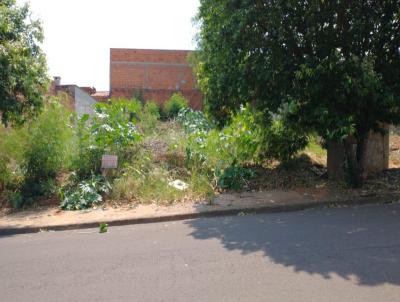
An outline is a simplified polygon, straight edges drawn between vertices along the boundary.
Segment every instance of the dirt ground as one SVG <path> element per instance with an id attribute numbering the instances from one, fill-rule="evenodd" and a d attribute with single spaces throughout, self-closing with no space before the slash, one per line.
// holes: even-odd
<path id="1" fill-rule="evenodd" d="M 389 141 L 390 148 L 389 161 L 389 169 L 368 178 L 365 182 L 363 189 L 349 189 L 347 185 L 343 182 L 335 182 L 327 180 L 326 156 L 319 156 L 309 152 L 305 152 L 288 166 L 282 166 L 278 164 L 262 167 L 255 168 L 257 176 L 249 184 L 249 189 L 258 191 L 263 190 L 294 190 L 298 192 L 311 190 L 316 194 L 323 194 L 328 191 L 330 195 L 333 191 L 346 192 L 350 194 L 369 194 L 390 191 L 400 191 L 400 135 L 391 135 Z"/>

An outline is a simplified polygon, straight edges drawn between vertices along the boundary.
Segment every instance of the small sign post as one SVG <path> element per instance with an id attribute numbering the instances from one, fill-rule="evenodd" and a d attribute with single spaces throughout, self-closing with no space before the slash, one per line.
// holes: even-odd
<path id="1" fill-rule="evenodd" d="M 103 176 L 107 175 L 106 174 L 106 171 L 110 169 L 117 169 L 118 165 L 118 156 L 114 155 L 103 155 L 102 158 L 101 167 Z"/>

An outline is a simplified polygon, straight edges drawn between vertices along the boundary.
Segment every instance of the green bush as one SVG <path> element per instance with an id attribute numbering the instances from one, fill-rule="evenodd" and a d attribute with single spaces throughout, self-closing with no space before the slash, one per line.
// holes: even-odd
<path id="1" fill-rule="evenodd" d="M 215 129 L 207 131 L 207 127 L 198 127 L 198 131 L 194 131 L 195 127 L 190 129 L 191 123 L 185 128 L 192 130 L 188 138 L 188 142 L 186 150 L 186 158 L 189 166 L 201 166 L 214 172 L 217 167 L 222 168 L 250 162 L 257 162 L 259 159 L 259 154 L 261 146 L 262 130 L 257 121 L 259 114 L 253 111 L 248 106 L 241 108 L 240 112 L 232 116 L 231 123 L 221 130 Z"/>
<path id="2" fill-rule="evenodd" d="M 24 203 L 32 201 L 39 196 L 54 193 L 55 179 L 59 171 L 69 167 L 72 159 L 71 155 L 73 152 L 73 133 L 70 121 L 70 113 L 56 101 L 52 100 L 46 106 L 44 110 L 35 121 L 26 126 L 28 135 L 25 144 L 23 155 L 22 167 L 24 174 L 24 182 L 22 188 L 22 194 L 24 199 Z"/>
<path id="3" fill-rule="evenodd" d="M 209 175 L 210 179 L 223 189 L 233 189 L 237 190 L 245 187 L 246 181 L 251 175 L 251 170 L 240 168 L 244 165 L 261 163 L 266 160 L 277 160 L 285 162 L 307 145 L 308 140 L 307 136 L 296 130 L 285 125 L 281 119 L 275 118 L 269 128 L 264 128 L 262 120 L 263 116 L 248 105 L 241 107 L 239 112 L 231 116 L 230 123 L 220 130 L 216 129 L 210 129 L 200 114 L 196 115 L 189 110 L 182 110 L 176 119 L 182 124 L 188 135 L 186 150 L 186 164 L 190 170 L 196 169 Z"/>
<path id="4" fill-rule="evenodd" d="M 146 102 L 139 117 L 140 121 L 138 126 L 143 134 L 149 134 L 153 133 L 157 125 L 160 118 L 160 109 L 158 105 L 158 104 L 153 101 L 150 101 Z"/>
<path id="5" fill-rule="evenodd" d="M 217 173 L 218 180 L 216 185 L 222 189 L 241 190 L 248 187 L 248 180 L 255 177 L 254 171 L 250 169 L 237 166 L 230 166 Z"/>
<path id="6" fill-rule="evenodd" d="M 10 185 L 8 184 L 10 184 L 12 178 L 12 174 L 8 166 L 9 164 L 9 159 L 4 155 L 0 154 L 0 192 Z"/>
<path id="7" fill-rule="evenodd" d="M 147 101 L 143 109 L 143 111 L 152 115 L 158 118 L 159 120 L 160 116 L 160 108 L 158 104 L 154 101 L 150 100 L 148 101 Z"/>
<path id="8" fill-rule="evenodd" d="M 28 140 L 28 127 L 25 126 L 20 128 L 5 128 L 0 124 L 0 192 L 3 190 L 14 190 L 18 189 L 23 181 L 24 175 L 24 171 L 22 170 L 21 163 L 23 162 L 26 143 Z"/>
<path id="9" fill-rule="evenodd" d="M 170 98 L 164 105 L 164 112 L 166 116 L 166 118 L 171 119 L 177 117 L 177 116 L 179 112 L 182 108 L 187 108 L 188 106 L 188 102 L 186 98 L 180 93 L 174 93 Z"/>
<path id="10" fill-rule="evenodd" d="M 99 176 L 93 176 L 86 180 L 82 181 L 75 185 L 71 187 L 61 190 L 61 194 L 62 202 L 60 206 L 62 210 L 80 210 L 89 208 L 95 205 L 100 203 L 103 199 L 101 193 L 108 193 L 111 187 L 107 181 L 103 177 Z"/>
<path id="11" fill-rule="evenodd" d="M 261 120 L 261 114 L 253 109 L 249 105 L 241 107 L 240 111 L 232 116 L 230 124 L 223 129 L 221 139 L 224 147 L 229 155 L 229 165 L 235 165 L 236 162 L 241 163 L 245 163 L 250 162 L 254 163 L 259 161 L 260 153 L 262 147 L 262 134 L 264 129 L 261 125 L 260 118 Z"/>
<path id="12" fill-rule="evenodd" d="M 84 179 L 95 173 L 99 173 L 100 171 L 101 160 L 102 150 L 101 150 L 95 146 L 94 140 L 91 134 L 89 122 L 89 115 L 83 115 L 76 123 L 75 133 L 77 142 L 77 152 L 73 162 L 73 168 L 75 171 L 78 179 Z"/>
<path id="13" fill-rule="evenodd" d="M 284 123 L 283 119 L 277 119 L 272 122 L 271 127 L 265 129 L 263 133 L 263 137 L 262 142 L 263 143 L 262 154 L 265 158 L 278 160 L 284 163 L 288 161 L 299 151 L 303 149 L 307 146 L 308 142 L 308 136 L 298 129 L 296 129 L 292 126 Z"/>
<path id="14" fill-rule="evenodd" d="M 84 115 L 78 122 L 77 130 L 78 144 L 78 155 L 75 161 L 75 168 L 80 179 L 84 179 L 88 177 L 92 174 L 99 174 L 101 161 L 101 156 L 106 153 L 117 155 L 120 166 L 129 158 L 130 147 L 142 138 L 136 129 L 135 124 L 142 109 L 141 104 L 137 101 L 114 100 L 110 103 L 104 104 L 96 104 L 94 116 L 90 119 L 88 115 Z"/>
<path id="15" fill-rule="evenodd" d="M 195 132 L 204 131 L 210 131 L 212 128 L 212 123 L 206 118 L 205 114 L 201 111 L 195 111 L 190 108 L 185 107 L 181 109 L 178 113 L 176 120 L 181 124 L 185 131 L 185 132 L 190 134 Z"/>

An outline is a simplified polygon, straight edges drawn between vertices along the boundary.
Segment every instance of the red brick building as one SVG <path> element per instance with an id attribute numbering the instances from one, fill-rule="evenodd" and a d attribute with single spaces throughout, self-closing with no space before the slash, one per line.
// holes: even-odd
<path id="1" fill-rule="evenodd" d="M 162 105 L 174 92 L 181 92 L 188 99 L 191 106 L 195 109 L 201 109 L 202 105 L 202 95 L 196 85 L 196 80 L 191 68 L 188 64 L 187 57 L 191 51 L 183 50 L 118 49 L 110 49 L 110 97 L 121 97 L 130 98 L 136 95 L 141 94 L 145 100 L 153 100 Z"/>

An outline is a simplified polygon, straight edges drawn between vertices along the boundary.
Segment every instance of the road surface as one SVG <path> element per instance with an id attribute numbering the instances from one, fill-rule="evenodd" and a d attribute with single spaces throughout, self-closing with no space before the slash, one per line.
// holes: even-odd
<path id="1" fill-rule="evenodd" d="M 198 219 L 173 222 L 111 227 L 107 234 L 99 234 L 97 229 L 91 229 L 0 237 L 0 301 L 41 301 L 273 301 L 320 302 L 329 301 L 400 302 L 400 204 L 329 209 L 319 209 L 288 213 L 236 216 Z"/>

